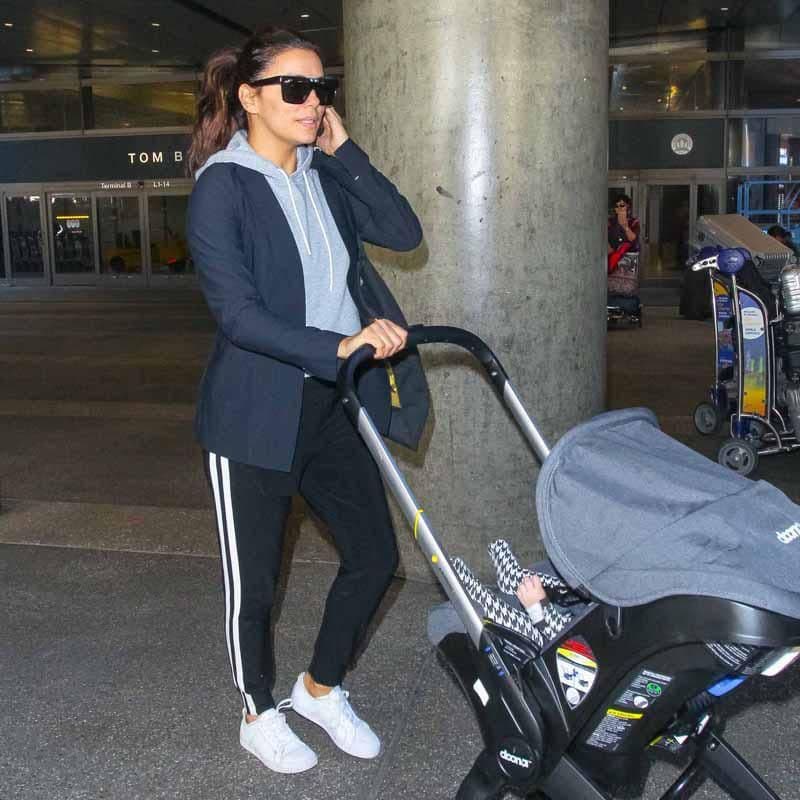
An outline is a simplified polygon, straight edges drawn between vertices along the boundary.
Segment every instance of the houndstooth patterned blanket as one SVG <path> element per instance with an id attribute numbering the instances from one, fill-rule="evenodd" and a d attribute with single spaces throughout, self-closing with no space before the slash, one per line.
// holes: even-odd
<path id="1" fill-rule="evenodd" d="M 481 583 L 461 558 L 453 558 L 452 565 L 467 594 L 483 611 L 486 618 L 531 640 L 538 649 L 542 649 L 547 641 L 554 639 L 573 619 L 572 613 L 559 611 L 548 603 L 543 605 L 544 620 L 537 626 L 528 614 L 516 608 Z M 569 592 L 568 587 L 557 577 L 544 573 L 530 571 L 521 567 L 506 541 L 501 539 L 489 544 L 489 553 L 497 571 L 498 587 L 502 593 L 513 596 L 521 580 L 527 575 L 537 575 L 547 591 L 557 594 Z"/>
<path id="2" fill-rule="evenodd" d="M 493 562 L 497 573 L 497 581 L 498 587 L 504 594 L 515 595 L 517 588 L 524 577 L 530 575 L 538 576 L 549 596 L 569 593 L 569 587 L 558 577 L 546 573 L 536 572 L 522 568 L 507 542 L 501 538 L 488 545 L 489 555 Z M 572 613 L 559 611 L 548 603 L 543 606 L 544 619 L 542 630 L 547 639 L 555 638 L 571 621 L 573 617 Z"/>
<path id="3" fill-rule="evenodd" d="M 494 594 L 480 582 L 467 566 L 459 557 L 452 559 L 452 566 L 469 597 L 482 608 L 486 618 L 531 640 L 540 651 L 544 646 L 545 642 L 542 632 L 537 628 L 528 614 L 512 607 L 506 601 Z"/>

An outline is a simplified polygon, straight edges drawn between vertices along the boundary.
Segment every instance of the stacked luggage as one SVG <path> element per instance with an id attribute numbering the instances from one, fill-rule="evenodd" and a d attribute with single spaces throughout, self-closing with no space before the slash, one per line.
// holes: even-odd
<path id="1" fill-rule="evenodd" d="M 614 326 L 620 324 L 642 326 L 642 312 L 639 294 L 639 252 L 627 252 L 618 261 L 608 274 L 607 283 L 607 318 L 609 326 Z"/>

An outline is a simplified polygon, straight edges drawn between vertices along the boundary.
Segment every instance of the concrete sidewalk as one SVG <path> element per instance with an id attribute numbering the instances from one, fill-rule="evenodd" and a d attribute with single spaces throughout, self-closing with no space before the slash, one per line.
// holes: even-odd
<path id="1" fill-rule="evenodd" d="M 368 800 L 399 797 L 452 798 L 482 745 L 478 729 L 465 700 L 425 638 L 428 607 L 442 599 L 439 587 L 426 581 L 396 580 L 383 604 L 365 649 L 346 683 L 356 707 L 381 735 L 385 749 L 377 760 L 363 763 L 339 753 L 320 730 L 294 715 L 289 722 L 320 755 L 319 767 L 299 777 L 272 774 L 238 746 L 238 697 L 232 686 L 224 642 L 220 580 L 212 515 L 197 450 L 191 438 L 191 404 L 213 329 L 199 298 L 71 292 L 58 300 L 31 295 L 0 296 L 0 541 L 0 691 L 3 699 L 0 792 L 1 800 L 74 800 L 156 798 L 207 800 L 246 798 Z M 654 408 L 669 432 L 711 456 L 717 444 L 694 434 L 689 414 L 706 390 L 713 351 L 710 324 L 676 320 L 674 307 L 648 309 L 644 330 L 616 331 L 609 335 L 608 402 L 611 407 L 645 404 Z M 326 590 L 336 571 L 336 554 L 322 531 L 300 523 L 302 508 L 292 518 L 275 639 L 279 674 L 276 696 L 284 696 L 309 660 Z M 775 681 L 757 680 L 728 704 L 733 715 L 726 735 L 786 800 L 800 800 L 796 782 L 800 767 L 793 743 L 800 734 L 800 671 L 795 669 Z M 800 500 L 800 455 L 764 459 L 759 473 Z M 678 772 L 675 766 L 658 763 L 645 789 L 645 800 L 656 799 Z M 398 531 L 405 558 L 416 558 L 408 531 Z M 721 800 L 727 796 L 710 785 L 696 797 Z"/>
<path id="2" fill-rule="evenodd" d="M 4 699 L 3 746 L 0 755 L 0 795 L 11 800 L 84 800 L 104 798 L 132 800 L 260 800 L 264 798 L 362 800 L 402 797 L 451 799 L 482 746 L 479 731 L 465 700 L 425 639 L 426 610 L 440 598 L 435 586 L 413 581 L 395 581 L 384 603 L 366 649 L 345 683 L 359 712 L 374 725 L 385 747 L 376 761 L 362 762 L 339 753 L 322 731 L 288 711 L 293 728 L 320 756 L 319 766 L 301 776 L 280 776 L 264 768 L 238 745 L 238 704 L 224 651 L 218 566 L 216 559 L 0 544 L 0 600 L 5 616 L 0 634 L 0 691 Z M 747 756 L 784 800 L 796 800 L 798 765 L 795 742 L 800 734 L 800 676 L 795 669 L 779 681 L 758 680 L 728 705 L 733 716 L 726 734 L 735 748 Z M 335 574 L 336 565 L 293 561 L 285 582 L 276 632 L 276 658 L 280 668 L 276 696 L 288 695 L 294 676 L 308 665 L 325 590 Z M 647 800 L 660 796 L 677 774 L 676 767 L 658 762 L 644 791 Z M 696 796 L 721 800 L 727 796 L 711 785 Z"/>

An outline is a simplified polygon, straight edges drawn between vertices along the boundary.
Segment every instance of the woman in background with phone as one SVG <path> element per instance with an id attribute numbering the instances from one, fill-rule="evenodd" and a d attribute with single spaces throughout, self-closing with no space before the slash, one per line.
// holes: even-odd
<path id="1" fill-rule="evenodd" d="M 375 347 L 375 359 L 386 359 L 405 348 L 407 331 L 389 319 L 371 319 L 358 290 L 356 267 L 361 240 L 397 250 L 413 250 L 421 240 L 421 227 L 410 205 L 350 138 L 333 106 L 338 79 L 325 75 L 317 47 L 294 32 L 266 28 L 240 47 L 219 51 L 207 63 L 189 157 L 190 169 L 197 179 L 189 204 L 189 240 L 202 289 L 219 329 L 200 388 L 195 425 L 215 503 L 225 594 L 225 631 L 232 674 L 243 704 L 239 742 L 273 771 L 293 773 L 314 767 L 318 756 L 291 731 L 282 710 L 290 708 L 324 728 L 339 748 L 356 757 L 373 758 L 381 751 L 378 737 L 354 712 L 341 683 L 354 652 L 389 583 L 397 563 L 396 541 L 380 476 L 368 450 L 344 414 L 334 386 L 338 362 L 366 343 Z M 274 703 L 270 616 L 281 560 L 284 531 L 292 496 L 298 492 L 327 525 L 341 557 L 341 567 L 331 587 L 310 665 L 295 681 L 290 700 Z M 364 384 L 365 402 L 390 403 L 385 370 Z"/>
<path id="2" fill-rule="evenodd" d="M 624 194 L 619 194 L 614 202 L 613 215 L 608 218 L 608 269 L 609 273 L 615 269 L 619 261 L 626 252 L 639 252 L 639 237 L 640 225 L 639 221 L 632 213 L 632 201 L 630 197 Z"/>

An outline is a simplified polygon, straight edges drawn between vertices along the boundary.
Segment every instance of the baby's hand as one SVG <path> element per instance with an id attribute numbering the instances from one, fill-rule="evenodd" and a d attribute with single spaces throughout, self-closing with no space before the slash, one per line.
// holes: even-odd
<path id="1" fill-rule="evenodd" d="M 546 593 L 538 576 L 533 575 L 529 575 L 524 577 L 517 588 L 516 593 L 517 597 L 525 608 L 544 601 L 547 597 Z"/>

